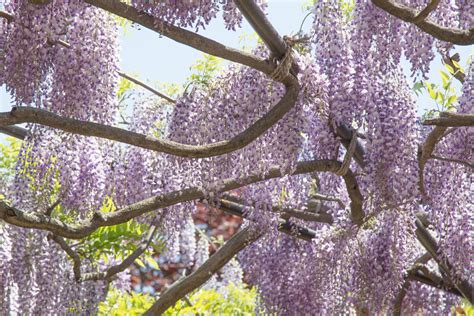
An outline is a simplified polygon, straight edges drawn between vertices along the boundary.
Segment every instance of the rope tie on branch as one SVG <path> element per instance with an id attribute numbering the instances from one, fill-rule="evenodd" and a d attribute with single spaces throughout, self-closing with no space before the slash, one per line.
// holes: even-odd
<path id="1" fill-rule="evenodd" d="M 350 142 L 349 147 L 347 150 L 342 163 L 340 167 L 336 172 L 336 174 L 340 176 L 344 176 L 347 172 L 349 170 L 350 164 L 351 159 L 355 151 L 357 142 L 357 132 L 354 130 L 352 133 L 351 141 Z"/>
<path id="2" fill-rule="evenodd" d="M 289 73 L 292 66 L 294 60 L 293 51 L 293 46 L 302 40 L 294 39 L 284 35 L 283 39 L 287 45 L 287 49 L 282 59 L 278 62 L 276 67 L 270 76 L 272 80 L 278 81 L 282 81 Z"/>

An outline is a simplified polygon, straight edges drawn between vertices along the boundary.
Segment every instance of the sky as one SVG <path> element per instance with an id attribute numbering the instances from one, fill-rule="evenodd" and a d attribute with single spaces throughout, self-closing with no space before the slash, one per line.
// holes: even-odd
<path id="1" fill-rule="evenodd" d="M 126 73 L 130 73 L 141 80 L 151 84 L 161 82 L 183 84 L 185 80 L 191 73 L 189 68 L 198 58 L 202 58 L 203 53 L 179 43 L 173 41 L 147 29 L 128 26 L 125 31 L 121 29 L 120 41 L 121 45 L 120 58 L 120 69 Z M 302 7 L 308 0 L 269 0 L 267 11 L 268 17 L 280 35 L 291 35 L 297 33 L 307 12 Z M 237 48 L 243 45 L 240 39 L 244 33 L 249 36 L 255 33 L 245 20 L 242 27 L 235 32 L 226 30 L 220 17 L 211 22 L 200 34 L 218 41 L 226 45 Z M 440 76 L 438 72 L 443 67 L 438 57 L 432 64 L 429 76 L 431 82 L 440 83 Z M 4 87 L 0 87 L 0 111 L 8 111 L 12 105 L 11 99 L 5 91 Z M 434 104 L 425 93 L 417 99 L 417 105 L 420 113 L 427 107 L 433 107 Z M 467 56 L 474 52 L 472 48 L 464 47 L 459 50 L 464 62 Z M 310 30 L 312 19 L 307 19 L 303 28 L 305 30 Z M 408 77 L 409 75 L 409 64 L 402 62 Z M 5 138 L 0 135 L 0 142 Z M 459 90 L 459 85 L 455 82 L 456 86 Z"/>

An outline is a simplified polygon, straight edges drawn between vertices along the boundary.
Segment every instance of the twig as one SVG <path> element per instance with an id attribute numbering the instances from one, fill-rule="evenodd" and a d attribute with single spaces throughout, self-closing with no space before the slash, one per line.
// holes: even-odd
<path id="1" fill-rule="evenodd" d="M 452 62 L 455 61 L 459 61 L 459 54 L 457 53 L 452 56 L 447 56 L 443 59 L 444 63 L 445 63 L 450 66 L 454 70 L 454 74 L 453 75 L 456 79 L 462 83 L 464 83 L 465 79 L 465 74 Z"/>
<path id="2" fill-rule="evenodd" d="M 150 86 L 139 80 L 123 72 L 119 71 L 116 72 L 122 77 L 144 88 L 158 96 L 166 100 L 171 103 L 176 103 L 176 100 L 175 100 L 164 94 L 158 91 Z"/>
<path id="3" fill-rule="evenodd" d="M 179 300 L 192 291 L 196 289 L 206 282 L 212 275 L 218 271 L 241 250 L 251 243 L 257 240 L 262 234 L 263 232 L 247 227 L 237 233 L 221 247 L 194 272 L 176 282 L 166 290 L 144 315 L 160 315 L 165 312 L 168 308 L 172 306 Z"/>
<path id="4" fill-rule="evenodd" d="M 62 249 L 66 252 L 73 261 L 73 269 L 75 278 L 77 282 L 82 282 L 92 280 L 96 281 L 99 280 L 105 280 L 109 281 L 117 274 L 123 271 L 129 267 L 138 257 L 142 255 L 144 251 L 148 248 L 152 241 L 156 232 L 157 227 L 152 225 L 144 241 L 141 245 L 139 245 L 135 251 L 124 259 L 121 263 L 110 267 L 107 270 L 99 272 L 86 273 L 82 274 L 81 271 L 81 260 L 79 256 L 66 242 L 62 237 L 51 234 L 50 238 L 59 244 Z"/>
<path id="5" fill-rule="evenodd" d="M 48 207 L 45 213 L 45 215 L 50 216 L 51 216 L 52 211 L 58 206 L 61 201 L 59 197 L 53 204 Z"/>

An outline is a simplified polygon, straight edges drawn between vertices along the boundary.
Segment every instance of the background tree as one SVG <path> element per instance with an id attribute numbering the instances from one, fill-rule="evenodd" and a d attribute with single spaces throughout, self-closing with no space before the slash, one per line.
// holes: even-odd
<path id="1" fill-rule="evenodd" d="M 134 261 L 157 267 L 150 250 L 164 251 L 167 260 L 185 263 L 188 273 L 155 298 L 132 298 L 150 315 L 181 310 L 184 298 L 190 312 L 202 312 L 194 305 L 202 294 L 188 295 L 202 286 L 217 290 L 212 301 L 250 291 L 241 288 L 242 268 L 251 284 L 256 285 L 259 297 L 257 309 L 277 314 L 407 313 L 446 313 L 461 300 L 472 304 L 472 212 L 471 183 L 473 163 L 472 146 L 474 68 L 469 63 L 465 71 L 452 51 L 454 45 L 473 45 L 474 4 L 467 2 L 369 0 L 353 1 L 321 1 L 311 4 L 312 33 L 280 37 L 262 11 L 265 6 L 252 0 L 169 2 L 98 0 L 37 1 L 9 0 L 0 15 L 0 83 L 5 85 L 17 105 L 8 112 L 0 113 L 0 130 L 23 140 L 17 154 L 2 160 L 1 241 L 0 309 L 6 314 L 91 314 L 115 306 L 116 291 L 129 289 L 127 270 Z M 187 86 L 170 97 L 118 70 L 117 20 L 113 14 L 213 56 L 234 62 L 221 71 L 214 67 L 210 56 Z M 242 228 L 210 256 L 208 240 L 197 229 L 192 215 L 199 204 L 245 218 Z M 235 29 L 245 16 L 263 42 L 250 52 L 233 49 L 198 34 L 218 13 L 223 15 L 226 29 Z M 417 115 L 412 91 L 400 65 L 403 57 L 411 64 L 412 78 L 426 78 L 432 60 L 439 54 L 446 64 L 441 88 L 428 83 L 415 85 L 415 92 L 425 88 L 441 109 L 421 118 Z M 156 97 L 133 99 L 133 110 L 120 111 L 127 93 L 119 76 L 152 91 Z M 453 80 L 462 81 L 462 95 L 457 99 L 450 87 Z M 256 303 L 240 304 L 246 313 Z M 16 160 L 15 172 L 11 172 L 11 160 Z"/>

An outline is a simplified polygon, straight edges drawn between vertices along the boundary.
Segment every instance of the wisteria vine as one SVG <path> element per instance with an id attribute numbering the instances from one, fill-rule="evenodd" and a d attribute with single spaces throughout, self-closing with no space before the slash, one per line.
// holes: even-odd
<path id="1" fill-rule="evenodd" d="M 130 145 L 68 133 L 39 124 L 28 124 L 13 178 L 8 180 L 0 193 L 8 198 L 0 206 L 1 218 L 20 216 L 14 210 L 35 215 L 39 225 L 54 218 L 56 223 L 99 223 L 107 220 L 100 210 L 110 201 L 117 210 L 139 208 L 157 196 L 155 206 L 166 193 L 179 192 L 163 203 L 166 207 L 141 210 L 137 222 L 147 225 L 159 223 L 159 232 L 167 246 L 163 256 L 166 260 L 184 263 L 190 275 L 182 280 L 204 279 L 202 283 L 185 286 L 212 288 L 225 292 L 228 283 L 240 284 L 244 278 L 257 287 L 261 299 L 259 310 L 279 314 L 344 314 L 353 311 L 374 314 L 448 313 L 464 294 L 458 284 L 472 288 L 473 228 L 472 213 L 472 125 L 447 128 L 421 126 L 414 99 L 400 61 L 408 60 L 412 79 L 427 78 L 431 63 L 439 53 L 445 59 L 454 47 L 426 31 L 425 22 L 434 27 L 466 29 L 473 25 L 474 7 L 467 1 L 432 4 L 436 1 L 405 0 L 398 3 L 419 13 L 409 21 L 382 7 L 394 1 L 356 0 L 353 7 L 337 0 L 315 2 L 312 34 L 306 42 L 291 37 L 285 43 L 293 64 L 279 81 L 274 74 L 284 68 L 285 60 L 261 44 L 245 56 L 235 50 L 230 53 L 263 64 L 259 69 L 231 63 L 207 84 L 191 84 L 174 100 L 138 95 L 127 118 L 127 129 L 136 135 L 188 145 L 206 145 L 230 140 L 270 112 L 290 89 L 285 77 L 297 82 L 295 101 L 278 121 L 250 144 L 218 156 L 198 158 L 181 157 Z M 92 0 L 54 0 L 42 5 L 23 0 L 8 0 L 2 3 L 7 14 L 0 15 L 0 85 L 4 85 L 17 106 L 28 105 L 68 118 L 100 124 L 108 131 L 118 120 L 118 29 L 115 19 Z M 0 267 L 0 311 L 9 314 L 94 314 L 107 293 L 110 280 L 77 280 L 77 275 L 117 264 L 80 260 L 68 242 L 42 230 L 26 229 L 0 222 Z M 220 12 L 226 28 L 233 31 L 244 21 L 240 9 L 247 1 L 132 1 L 129 7 L 146 15 L 158 31 L 168 27 L 204 29 Z M 237 215 L 245 217 L 243 231 L 259 231 L 252 244 L 225 244 L 242 249 L 237 258 L 209 255 L 209 241 L 192 220 L 198 204 L 213 212 L 227 209 L 223 200 L 239 204 Z M 457 114 L 474 113 L 474 67 L 472 61 L 465 73 L 461 96 L 456 105 Z M 339 168 L 328 167 L 325 172 L 305 172 L 292 175 L 303 161 L 330 161 Z M 440 251 L 434 256 L 420 243 L 416 220 L 427 228 Z M 423 155 L 424 143 L 435 129 L 441 133 L 432 153 Z M 115 287 L 127 290 L 128 273 L 115 275 Z M 223 269 L 206 279 L 201 277 L 206 265 Z M 337 129 L 342 125 L 350 127 L 351 139 L 343 139 Z M 179 199 L 188 190 L 199 192 L 200 199 Z M 354 205 L 362 204 L 362 217 L 354 218 Z M 356 142 L 364 163 L 353 159 Z M 224 193 L 228 179 L 237 183 L 232 191 Z M 196 39 L 188 39 L 190 46 L 197 47 Z M 259 10 L 267 5 L 257 0 Z M 346 183 L 350 175 L 352 187 Z"/>

